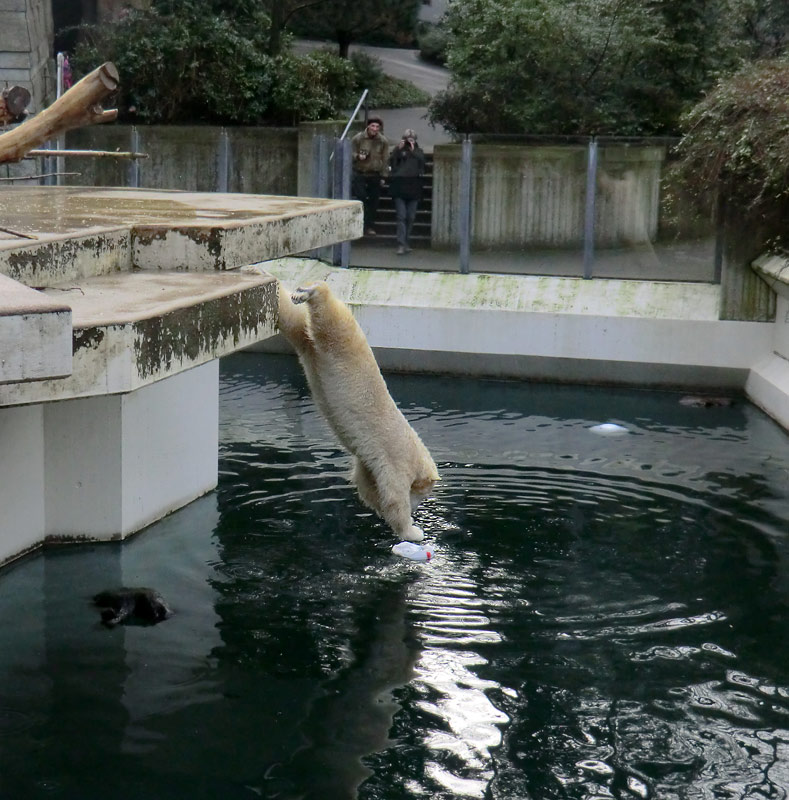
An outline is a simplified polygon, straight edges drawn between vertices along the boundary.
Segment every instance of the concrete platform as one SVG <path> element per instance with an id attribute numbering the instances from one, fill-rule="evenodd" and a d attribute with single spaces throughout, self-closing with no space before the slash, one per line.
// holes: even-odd
<path id="1" fill-rule="evenodd" d="M 273 278 L 241 273 L 238 268 L 261 260 L 320 247 L 362 235 L 361 206 L 358 202 L 300 198 L 78 187 L 9 188 L 0 193 L 0 216 L 5 230 L 0 232 L 0 342 L 0 407 L 130 391 L 231 352 L 272 334 L 276 323 L 276 286 Z"/>
<path id="2" fill-rule="evenodd" d="M 73 350 L 72 375 L 62 379 L 13 383 L 0 386 L 0 406 L 45 402 L 128 392 L 230 353 L 275 333 L 277 300 L 275 279 L 270 276 L 233 272 L 190 273 L 174 272 L 132 272 L 84 279 L 60 290 L 52 288 L 36 294 L 51 303 L 51 297 L 63 297 L 70 305 L 73 334 L 69 328 L 68 351 L 70 365 Z"/>
<path id="3" fill-rule="evenodd" d="M 207 270 L 230 270 L 262 260 L 302 252 L 362 236 L 361 203 L 351 201 L 252 195 L 80 187 L 15 187 L 0 191 L 0 216 L 4 228 L 22 235 L 0 232 L 0 273 L 32 287 L 56 286 L 77 278 L 135 269 L 200 271 Z"/>

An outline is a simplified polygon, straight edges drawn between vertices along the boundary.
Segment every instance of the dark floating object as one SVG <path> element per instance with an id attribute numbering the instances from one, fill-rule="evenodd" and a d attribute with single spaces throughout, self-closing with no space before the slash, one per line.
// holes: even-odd
<path id="1" fill-rule="evenodd" d="M 702 408 L 723 407 L 727 407 L 732 406 L 734 402 L 732 398 L 723 396 L 689 396 L 682 397 L 679 401 L 680 404 L 685 406 Z"/>
<path id="2" fill-rule="evenodd" d="M 102 622 L 111 627 L 127 620 L 154 624 L 164 620 L 173 613 L 159 592 L 149 588 L 123 588 L 104 591 L 94 596 L 94 603 L 102 609 L 101 614 Z"/>

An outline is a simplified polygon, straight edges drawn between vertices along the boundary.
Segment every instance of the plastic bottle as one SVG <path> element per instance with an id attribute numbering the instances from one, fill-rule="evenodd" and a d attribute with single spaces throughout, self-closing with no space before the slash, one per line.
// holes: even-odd
<path id="1" fill-rule="evenodd" d="M 412 542 L 404 541 L 397 544 L 392 547 L 392 552 L 402 557 L 417 561 L 429 561 L 433 554 L 432 550 L 429 546 L 421 545 Z"/>
<path id="2" fill-rule="evenodd" d="M 595 425 L 589 428 L 590 431 L 603 435 L 621 435 L 629 432 L 626 427 L 613 423 L 603 423 L 601 424 Z"/>

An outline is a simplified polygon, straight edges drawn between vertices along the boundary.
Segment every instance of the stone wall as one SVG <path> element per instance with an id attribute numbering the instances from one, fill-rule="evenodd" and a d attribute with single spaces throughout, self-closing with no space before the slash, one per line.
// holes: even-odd
<path id="1" fill-rule="evenodd" d="M 259 127 L 223 128 L 212 126 L 133 126 L 112 124 L 81 129 L 69 132 L 66 137 L 67 149 L 111 150 L 134 150 L 148 154 L 149 158 L 137 161 L 139 176 L 133 179 L 131 161 L 95 158 L 65 158 L 65 171 L 81 173 L 64 178 L 67 184 L 97 186 L 127 186 L 136 185 L 146 188 L 293 195 L 297 194 L 299 136 L 295 129 Z M 137 140 L 132 139 L 136 130 Z"/>
<path id="2" fill-rule="evenodd" d="M 587 175 L 587 147 L 575 145 L 548 146 L 474 143 L 472 159 L 472 242 L 475 246 L 495 248 L 544 247 L 579 247 L 583 245 Z M 654 241 L 658 227 L 661 173 L 665 154 L 664 147 L 607 146 L 599 149 L 595 225 L 595 243 L 599 246 L 633 245 Z M 456 247 L 459 241 L 457 211 L 460 201 L 461 145 L 437 145 L 434 150 L 432 239 L 434 247 Z"/>

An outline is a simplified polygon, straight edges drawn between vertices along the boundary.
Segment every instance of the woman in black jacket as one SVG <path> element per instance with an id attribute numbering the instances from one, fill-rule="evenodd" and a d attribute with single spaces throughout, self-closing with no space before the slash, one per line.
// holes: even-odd
<path id="1" fill-rule="evenodd" d="M 390 172 L 389 182 L 390 192 L 395 204 L 397 227 L 397 255 L 403 255 L 410 252 L 409 240 L 422 190 L 425 167 L 425 155 L 418 145 L 415 131 L 406 128 L 400 141 L 389 158 Z"/>

